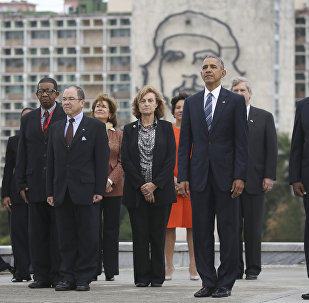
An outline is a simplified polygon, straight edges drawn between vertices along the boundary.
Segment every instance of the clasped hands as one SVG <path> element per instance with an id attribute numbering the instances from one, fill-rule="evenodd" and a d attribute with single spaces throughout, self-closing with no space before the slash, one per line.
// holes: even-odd
<path id="1" fill-rule="evenodd" d="M 156 190 L 157 186 L 151 182 L 148 182 L 141 186 L 140 189 L 145 199 L 148 203 L 154 203 L 155 201 L 154 194 L 152 193 Z"/>

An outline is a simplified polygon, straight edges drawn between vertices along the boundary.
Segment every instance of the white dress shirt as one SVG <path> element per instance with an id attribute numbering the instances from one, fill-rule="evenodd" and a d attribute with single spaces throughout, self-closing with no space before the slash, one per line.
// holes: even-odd
<path id="1" fill-rule="evenodd" d="M 208 93 L 212 93 L 212 117 L 213 119 L 215 109 L 219 95 L 221 89 L 221 85 L 220 85 L 212 91 L 211 92 L 206 88 L 208 87 L 205 87 L 204 98 L 204 109 L 206 105 L 207 97 Z"/>
<path id="2" fill-rule="evenodd" d="M 247 109 L 247 119 L 248 121 L 250 110 L 250 104 L 248 104 Z"/>

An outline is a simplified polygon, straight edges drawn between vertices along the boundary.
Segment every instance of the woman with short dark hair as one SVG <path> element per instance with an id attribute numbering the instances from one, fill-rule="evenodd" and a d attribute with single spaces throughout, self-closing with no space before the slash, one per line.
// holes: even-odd
<path id="1" fill-rule="evenodd" d="M 105 123 L 109 141 L 110 154 L 108 180 L 106 187 L 106 192 L 100 204 L 100 228 L 99 261 L 97 274 L 100 275 L 102 271 L 102 260 L 106 281 L 114 281 L 114 275 L 119 275 L 119 229 L 120 213 L 121 199 L 123 191 L 123 171 L 121 163 L 121 153 L 122 131 L 115 128 L 117 125 L 117 118 L 116 114 L 117 108 L 117 104 L 114 99 L 105 94 L 101 94 L 93 101 L 92 108 L 92 113 L 93 117 L 100 120 Z M 103 213 L 103 225 L 102 222 L 102 211 Z"/>

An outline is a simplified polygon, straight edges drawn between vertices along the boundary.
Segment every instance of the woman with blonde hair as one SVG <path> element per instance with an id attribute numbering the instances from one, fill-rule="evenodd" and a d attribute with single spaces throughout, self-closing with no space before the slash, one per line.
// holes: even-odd
<path id="1" fill-rule="evenodd" d="M 151 86 L 146 86 L 139 90 L 132 104 L 133 115 L 138 119 L 124 127 L 123 143 L 121 152 L 123 168 L 125 172 L 123 203 L 128 209 L 132 230 L 133 240 L 134 282 L 137 287 L 146 287 L 150 284 L 153 288 L 162 286 L 165 278 L 165 265 L 164 254 L 165 232 L 172 203 L 176 201 L 173 172 L 175 161 L 175 139 L 171 123 L 160 119 L 164 116 L 165 106 L 161 93 Z"/>
<path id="2" fill-rule="evenodd" d="M 101 224 L 100 229 L 100 247 L 99 254 L 98 275 L 100 275 L 102 271 L 102 260 L 106 281 L 114 281 L 114 275 L 119 275 L 119 225 L 121 200 L 123 192 L 123 171 L 121 161 L 121 153 L 122 131 L 115 128 L 117 125 L 117 118 L 116 113 L 117 109 L 117 105 L 114 99 L 105 94 L 101 94 L 93 101 L 92 108 L 92 113 L 93 117 L 100 120 L 105 123 L 109 140 L 110 155 L 108 179 L 106 187 L 106 193 L 100 203 L 101 212 L 100 213 L 100 220 Z M 102 211 L 103 213 L 103 225 L 102 222 Z M 93 280 L 97 280 L 95 276 Z"/>

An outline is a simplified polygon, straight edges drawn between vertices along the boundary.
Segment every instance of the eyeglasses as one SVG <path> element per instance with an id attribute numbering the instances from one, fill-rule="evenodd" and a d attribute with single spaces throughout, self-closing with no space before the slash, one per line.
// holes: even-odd
<path id="1" fill-rule="evenodd" d="M 66 102 L 67 101 L 72 102 L 76 100 L 78 101 L 83 99 L 71 98 L 72 97 L 68 98 L 62 98 L 62 102 Z"/>
<path id="2" fill-rule="evenodd" d="M 44 93 L 44 92 L 48 95 L 52 95 L 54 93 L 58 91 L 54 89 L 38 89 L 37 92 L 38 95 L 43 95 Z"/>

